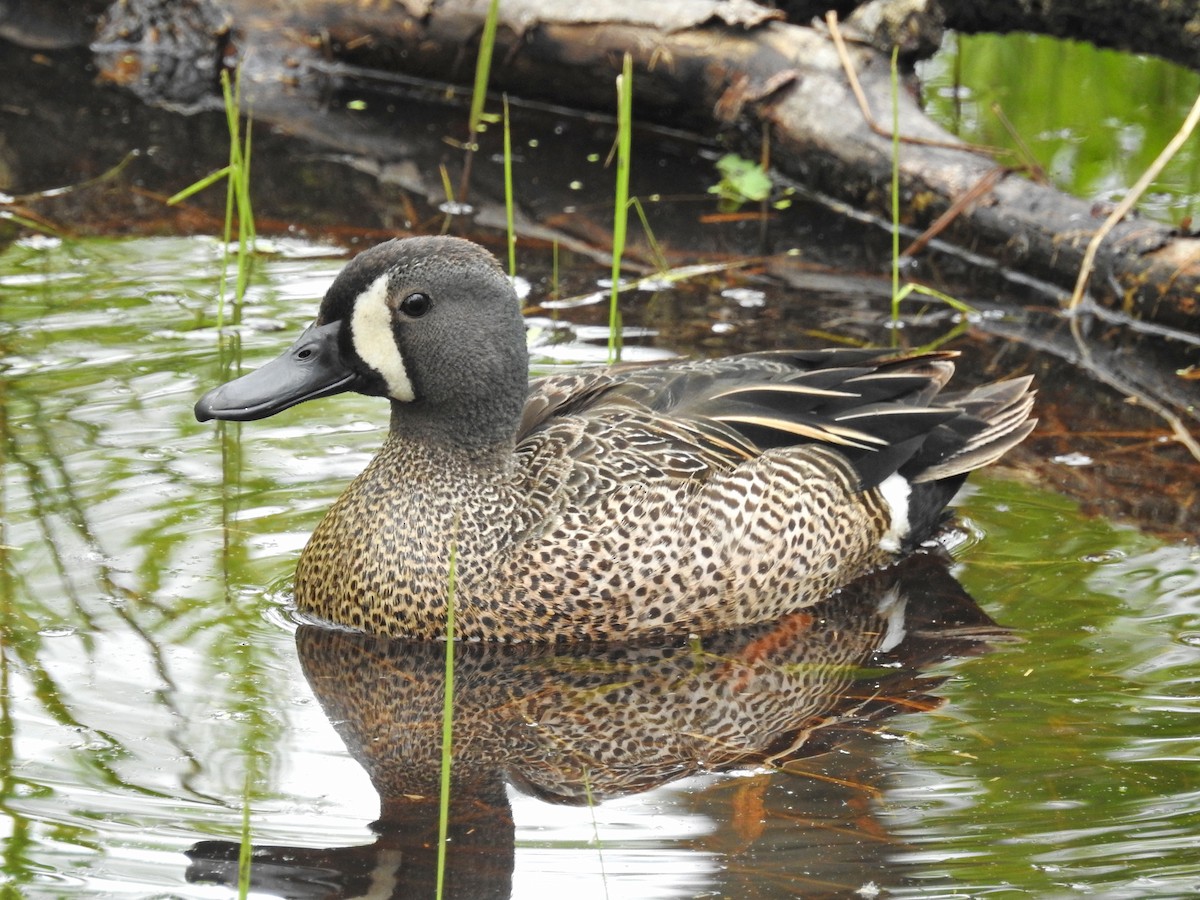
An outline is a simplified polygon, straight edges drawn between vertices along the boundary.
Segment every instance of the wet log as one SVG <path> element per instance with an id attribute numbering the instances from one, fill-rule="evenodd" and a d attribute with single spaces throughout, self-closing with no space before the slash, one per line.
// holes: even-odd
<path id="1" fill-rule="evenodd" d="M 612 0 L 503 0 L 491 78 L 491 89 L 581 109 L 611 112 L 614 105 L 613 81 L 627 52 L 634 61 L 635 118 L 722 137 L 745 154 L 758 156 L 767 144 L 775 171 L 831 201 L 890 218 L 891 137 L 860 113 L 846 69 L 853 69 L 874 120 L 890 121 L 892 91 L 888 57 L 865 43 L 850 42 L 840 54 L 827 29 L 787 24 L 779 12 L 747 0 L 680 0 L 671 4 Z M 233 0 L 184 0 L 119 0 L 101 21 L 100 71 L 165 103 L 196 103 L 196 84 L 178 73 L 214 72 L 237 60 L 248 74 L 245 97 L 258 110 L 287 108 L 278 98 L 311 95 L 314 102 L 343 65 L 461 84 L 470 83 L 488 4 L 485 0 Z M 990 156 L 967 146 L 930 121 L 910 94 L 901 90 L 897 109 L 902 140 L 899 161 L 904 223 L 914 235 L 938 222 L 938 250 L 1047 282 L 1051 289 L 1031 299 L 1038 304 L 1064 299 L 1107 211 L 997 166 Z M 1200 333 L 1200 238 L 1132 219 L 1117 224 L 1100 245 L 1091 284 L 1092 298 L 1130 317 Z M 211 22 L 208 52 L 187 30 Z M 169 95 L 183 82 L 187 96 Z M 186 46 L 189 60 L 176 58 Z"/>
<path id="2" fill-rule="evenodd" d="M 773 165 L 786 176 L 837 201 L 887 217 L 893 151 L 890 135 L 878 133 L 859 111 L 843 62 L 850 61 L 875 120 L 889 120 L 892 90 L 888 58 L 868 45 L 850 43 L 843 58 L 826 30 L 783 23 L 778 13 L 746 0 L 690 0 L 669 4 L 600 0 L 582 7 L 573 0 L 506 0 L 501 5 L 491 88 L 589 110 L 613 109 L 613 81 L 627 52 L 634 58 L 635 117 L 724 136 L 747 154 L 758 155 L 767 140 Z M 898 114 L 903 143 L 898 157 L 906 226 L 921 231 L 953 211 L 938 240 L 969 254 L 1058 285 L 1065 293 L 1074 283 L 1087 246 L 1108 211 L 999 167 L 988 155 L 968 147 L 928 119 L 909 93 L 900 91 Z M 228 0 L 240 56 L 260 62 L 288 57 L 287 81 L 295 85 L 305 57 L 323 56 L 354 65 L 459 83 L 469 83 L 487 7 L 485 0 L 395 0 L 379 3 L 351 3 L 334 0 Z M 1091 283 L 1093 298 L 1130 316 L 1193 332 L 1200 331 L 1200 239 L 1134 219 L 1120 222 L 1101 243 Z"/>

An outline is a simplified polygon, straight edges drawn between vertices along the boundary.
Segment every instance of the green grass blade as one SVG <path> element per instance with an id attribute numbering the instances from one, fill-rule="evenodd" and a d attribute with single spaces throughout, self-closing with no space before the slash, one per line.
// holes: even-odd
<path id="1" fill-rule="evenodd" d="M 650 249 L 657 271 L 666 272 L 670 267 L 667 259 L 651 228 L 642 203 L 638 197 L 633 197 L 631 203 L 640 221 Z"/>
<path id="2" fill-rule="evenodd" d="M 252 855 L 252 848 L 250 826 L 250 800 L 252 773 L 252 767 L 247 765 L 245 775 L 243 794 L 241 828 L 238 862 L 238 900 L 245 900 L 249 896 Z"/>
<path id="3" fill-rule="evenodd" d="M 203 190 L 220 180 L 230 175 L 232 169 L 228 165 L 211 173 L 204 178 L 181 190 L 166 201 L 167 205 L 175 205 Z"/>
<path id="4" fill-rule="evenodd" d="M 560 298 L 559 257 L 559 242 L 555 239 L 552 243 L 552 262 L 551 285 L 551 297 L 556 300 Z"/>
<path id="5" fill-rule="evenodd" d="M 601 840 L 595 812 L 595 803 L 590 776 L 590 770 L 585 766 L 583 770 L 583 777 L 586 803 L 590 814 L 592 827 L 592 840 L 596 847 L 605 898 L 609 897 L 607 878 L 604 862 L 603 846 Z"/>
<path id="6" fill-rule="evenodd" d="M 509 272 L 510 277 L 516 277 L 516 262 L 515 255 L 516 235 L 515 231 L 511 136 L 508 98 L 506 93 L 503 97 L 503 146 L 504 180 Z"/>
<path id="7" fill-rule="evenodd" d="M 624 58 L 622 73 L 617 79 L 618 105 L 618 131 L 616 189 L 613 232 L 612 281 L 610 301 L 608 362 L 612 364 L 620 360 L 621 350 L 621 318 L 618 304 L 621 261 L 625 246 L 628 221 L 630 164 L 632 121 L 632 56 L 627 53 Z"/>
<path id="8" fill-rule="evenodd" d="M 495 39 L 497 31 L 499 0 L 491 0 L 481 38 L 479 52 L 477 59 L 473 92 L 469 117 L 469 142 L 473 144 L 482 120 L 483 107 L 485 100 Z"/>
<path id="9" fill-rule="evenodd" d="M 891 319 L 894 327 L 899 321 L 899 306 L 901 298 L 899 292 L 900 212 L 899 159 L 900 140 L 899 116 L 898 46 L 892 51 L 890 72 L 892 119 L 892 168 L 891 191 L 892 219 L 892 292 Z M 899 339 L 898 328 L 892 327 L 892 341 L 894 345 Z"/>
<path id="10" fill-rule="evenodd" d="M 455 627 L 455 596 L 457 545 L 451 545 L 447 582 L 447 608 L 444 698 L 442 720 L 442 744 L 439 801 L 439 835 L 436 880 L 436 896 L 439 900 L 443 897 L 448 827 L 451 780 L 453 714 Z"/>
<path id="11" fill-rule="evenodd" d="M 235 316 L 240 317 L 241 306 L 248 286 L 252 256 L 256 235 L 249 192 L 252 120 L 247 116 L 244 145 L 241 155 L 241 163 L 236 175 L 236 201 L 238 224 L 238 261 L 237 284 L 235 292 Z"/>

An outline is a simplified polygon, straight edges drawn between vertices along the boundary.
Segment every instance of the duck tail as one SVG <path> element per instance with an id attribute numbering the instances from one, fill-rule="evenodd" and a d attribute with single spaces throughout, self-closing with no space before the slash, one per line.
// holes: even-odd
<path id="1" fill-rule="evenodd" d="M 941 395 L 940 404 L 959 410 L 964 414 L 942 426 L 949 432 L 943 441 L 933 441 L 934 458 L 930 459 L 926 453 L 919 453 L 902 470 L 914 484 L 939 481 L 964 475 L 995 461 L 1025 438 L 1033 429 L 1037 420 L 1030 417 L 1036 391 L 1031 389 L 1032 375 L 988 384 L 957 395 Z"/>
<path id="2" fill-rule="evenodd" d="M 963 393 L 938 395 L 937 407 L 958 413 L 934 428 L 917 451 L 892 475 L 880 482 L 878 489 L 891 515 L 891 526 L 880 545 L 891 551 L 910 551 L 936 532 L 951 515 L 946 508 L 970 472 L 995 461 L 1027 436 L 1037 421 L 1030 418 L 1035 392 L 1030 388 L 1032 377 L 1023 377 L 989 384 Z"/>

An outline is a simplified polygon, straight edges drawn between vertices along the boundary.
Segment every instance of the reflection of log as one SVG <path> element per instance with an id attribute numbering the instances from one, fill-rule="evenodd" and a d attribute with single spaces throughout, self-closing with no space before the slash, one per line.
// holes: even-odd
<path id="1" fill-rule="evenodd" d="M 735 136 L 744 152 L 757 154 L 768 136 L 773 163 L 781 173 L 837 200 L 877 213 L 886 213 L 892 152 L 890 139 L 873 131 L 859 113 L 831 40 L 821 30 L 783 23 L 775 12 L 746 0 L 684 0 L 672 4 L 609 0 L 582 6 L 573 0 L 504 0 L 492 72 L 492 87 L 579 108 L 612 110 L 614 77 L 626 51 L 634 56 L 636 109 L 640 118 L 711 133 L 720 130 Z M 136 85 L 140 71 L 146 93 L 176 89 L 163 74 L 196 70 L 172 58 L 185 45 L 200 70 L 212 72 L 219 59 L 242 59 L 254 75 L 246 90 L 258 109 L 280 106 L 280 97 L 310 90 L 331 59 L 377 70 L 461 83 L 470 82 L 487 3 L 478 0 L 398 0 L 361 4 L 343 0 L 225 0 L 218 15 L 208 0 L 165 5 L 144 0 L 112 5 L 100 33 L 110 52 L 98 60 L 108 77 Z M 1087 243 L 1101 222 L 1088 203 L 998 169 L 986 155 L 971 151 L 929 121 L 910 97 L 900 97 L 900 129 L 904 137 L 948 146 L 907 142 L 899 153 L 906 224 L 922 230 L 963 199 L 969 200 L 941 237 L 956 248 L 1062 286 L 1072 286 Z M 1200 240 L 1175 235 L 1161 226 L 1125 221 L 1103 242 L 1092 283 L 1099 300 L 1145 319 L 1192 330 L 1200 328 Z M 871 48 L 856 44 L 848 51 L 876 120 L 890 120 L 891 91 L 886 58 Z M 183 32 L 213 22 L 207 52 Z M 157 100 L 195 102 L 191 93 L 183 97 L 158 96 Z M 85 10 L 96 0 L 77 0 Z"/>
<path id="2" fill-rule="evenodd" d="M 1032 31 L 1140 53 L 1153 53 L 1200 70 L 1200 6 L 1192 0 L 1093 0 L 1083 5 L 1077 0 L 1041 0 L 1035 3 L 1006 0 L 981 3 L 976 0 L 940 0 L 950 27 L 961 31 L 984 32 Z"/>
<path id="3" fill-rule="evenodd" d="M 895 19 L 917 15 L 937 20 L 944 17 L 945 27 L 961 32 L 1030 32 L 1083 41 L 1134 53 L 1154 54 L 1200 70 L 1200 6 L 1193 0 L 1055 0 L 917 0 L 772 0 L 771 4 L 785 11 L 790 21 L 802 24 L 823 16 L 832 7 L 844 18 L 856 8 L 871 7 Z"/>

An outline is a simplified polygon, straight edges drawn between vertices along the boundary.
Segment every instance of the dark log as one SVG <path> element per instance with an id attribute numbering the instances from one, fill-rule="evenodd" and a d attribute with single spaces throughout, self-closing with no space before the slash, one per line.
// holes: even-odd
<path id="1" fill-rule="evenodd" d="M 859 112 L 831 36 L 818 29 L 785 24 L 749 0 L 700 0 L 662 5 L 608 0 L 581 7 L 573 0 L 508 0 L 503 4 L 491 83 L 494 89 L 594 110 L 613 109 L 613 81 L 626 51 L 634 56 L 635 116 L 710 133 L 719 128 L 747 154 L 759 154 L 766 135 L 776 169 L 813 190 L 884 217 L 889 216 L 890 138 L 875 132 Z M 998 170 L 991 157 L 969 148 L 930 121 L 907 92 L 900 91 L 899 118 L 903 138 L 899 161 L 906 226 L 923 230 L 979 185 L 988 185 L 939 235 L 943 241 L 1068 290 L 1073 285 L 1086 247 L 1107 211 L 1016 174 Z M 460 83 L 470 80 L 487 3 L 467 0 L 408 0 L 364 5 L 326 0 L 292 0 L 270 3 L 229 0 L 243 58 L 268 61 L 290 56 L 290 80 L 320 54 L 359 66 Z M 1200 331 L 1200 241 L 1136 219 L 1120 223 L 1101 244 L 1092 284 L 1095 300 L 1131 315 L 1180 329 Z M 876 120 L 890 119 L 891 85 L 888 59 L 868 46 L 850 45 L 848 54 Z"/>
<path id="2" fill-rule="evenodd" d="M 635 114 L 642 120 L 723 136 L 747 155 L 759 155 L 766 140 L 775 169 L 813 192 L 887 219 L 893 142 L 870 127 L 855 103 L 843 63 L 825 30 L 780 22 L 781 14 L 747 0 L 682 0 L 670 4 L 612 0 L 503 0 L 491 88 L 582 109 L 611 111 L 614 105 L 613 80 L 627 51 L 634 58 Z M 240 60 L 248 76 L 245 96 L 259 114 L 286 129 L 298 97 L 317 94 L 343 64 L 461 84 L 470 82 L 487 5 L 483 0 L 225 0 L 219 8 L 210 0 L 126 0 L 113 4 L 101 27 L 108 46 L 96 57 L 103 73 L 164 102 L 195 104 L 198 96 L 194 79 L 175 97 L 179 72 L 216 72 L 217 64 Z M 907 92 L 900 91 L 899 122 L 904 141 L 899 156 L 905 224 L 915 235 L 952 209 L 957 213 L 940 233 L 940 247 L 1058 286 L 1050 294 L 1061 301 L 1075 281 L 1085 250 L 1107 211 L 997 167 L 989 156 L 969 148 L 931 122 Z M 1129 316 L 1192 332 L 1200 331 L 1200 240 L 1133 219 L 1120 223 L 1101 244 L 1091 285 L 1094 299 Z M 890 121 L 891 85 L 887 56 L 863 44 L 851 44 L 846 55 L 858 77 L 875 120 Z M 183 37 L 190 23 L 211 23 L 208 45 Z M 125 21 L 139 16 L 156 18 L 145 28 Z M 186 46 L 188 60 L 174 58 Z"/>
<path id="3" fill-rule="evenodd" d="M 888 8 L 887 16 L 896 20 L 913 13 L 954 31 L 969 33 L 1022 31 L 1087 42 L 1100 46 L 1140 54 L 1154 54 L 1200 71 L 1200 6 L 1193 0 L 986 0 L 796 0 L 771 0 L 770 4 L 785 12 L 789 21 L 802 25 L 823 17 L 832 8 L 844 19 L 856 11 L 876 5 Z"/>
<path id="4" fill-rule="evenodd" d="M 1099 46 L 1138 53 L 1154 54 L 1200 71 L 1200 5 L 1193 0 L 1002 0 L 939 0 L 945 12 L 947 27 L 966 32 L 993 32 L 1026 31 L 1090 42 Z"/>

